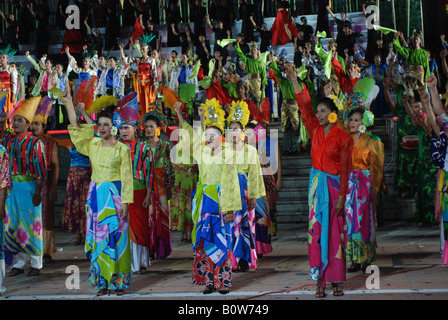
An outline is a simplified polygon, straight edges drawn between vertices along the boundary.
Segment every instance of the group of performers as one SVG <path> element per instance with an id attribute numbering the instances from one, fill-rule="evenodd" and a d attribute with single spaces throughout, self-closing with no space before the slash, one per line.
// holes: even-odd
<path id="1" fill-rule="evenodd" d="M 242 51 L 240 39 L 227 39 L 220 44 L 224 47 L 232 44 L 247 73 L 247 81 L 231 77 L 233 68 L 226 66 L 224 73 L 220 60 L 211 59 L 206 75 L 200 60 L 192 62 L 184 53 L 179 62 L 161 60 L 157 51 L 150 51 L 149 39 L 141 38 L 133 44 L 138 57 L 127 57 L 121 44 L 121 59 L 92 56 L 84 58 L 80 67 L 67 48 L 68 68 L 79 75 L 79 85 L 73 97 L 64 77 L 48 58 L 37 63 L 27 52 L 27 57 L 40 74 L 30 98 L 18 95 L 18 73 L 8 63 L 8 53 L 0 54 L 2 89 L 0 99 L 3 111 L 0 120 L 0 217 L 1 221 L 0 282 L 5 277 L 5 262 L 11 266 L 10 277 L 23 274 L 28 254 L 32 260 L 29 276 L 38 275 L 43 263 L 50 260 L 54 251 L 54 205 L 59 168 L 57 143 L 44 132 L 49 118 L 54 112 L 67 115 L 72 148 L 62 227 L 77 234 L 76 244 L 83 244 L 90 263 L 89 281 L 99 296 L 111 293 L 122 295 L 130 285 L 132 273 L 146 273 L 153 259 L 167 258 L 172 251 L 171 230 L 181 230 L 183 241 L 191 241 L 194 253 L 192 277 L 194 284 L 205 286 L 203 294 L 228 293 L 232 285 L 232 272 L 256 270 L 259 258 L 272 252 L 271 237 L 276 234 L 276 203 L 281 185 L 281 154 L 278 142 L 271 134 L 269 126 L 271 112 L 269 98 L 264 96 L 268 75 L 279 85 L 283 98 L 281 116 L 286 146 L 306 145 L 310 140 L 312 164 L 308 193 L 309 215 L 308 243 L 311 279 L 317 281 L 316 298 L 325 297 L 326 282 L 331 282 L 334 296 L 342 296 L 347 272 L 365 270 L 376 258 L 376 214 L 384 179 L 384 144 L 370 131 L 375 117 L 369 107 L 379 92 L 375 80 L 369 77 L 359 78 L 359 65 L 342 63 L 333 43 L 326 52 L 317 36 L 315 48 L 324 65 L 325 85 L 316 86 L 305 65 L 299 69 L 284 56 L 275 57 L 272 52 L 260 53 L 256 42 L 250 44 L 250 56 Z M 416 47 L 404 50 L 395 39 L 395 49 L 405 57 L 411 71 L 406 77 L 416 80 L 411 87 L 406 80 L 402 101 L 412 119 L 432 135 L 432 161 L 439 169 L 437 211 L 446 236 L 445 169 L 446 147 L 445 110 L 437 91 L 437 83 L 426 67 L 426 61 L 417 40 Z M 124 92 L 124 76 L 136 63 L 136 75 L 132 92 Z M 174 132 L 168 125 L 166 108 L 174 114 L 179 124 Z M 206 98 L 198 101 L 199 87 L 204 89 Z M 448 261 L 446 241 L 443 248 L 444 261 Z M 414 101 L 417 91 L 422 102 Z"/>

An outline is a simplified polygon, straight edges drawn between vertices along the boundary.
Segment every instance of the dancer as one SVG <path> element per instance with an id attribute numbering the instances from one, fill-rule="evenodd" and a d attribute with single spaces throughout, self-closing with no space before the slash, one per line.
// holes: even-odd
<path id="1" fill-rule="evenodd" d="M 5 270 L 5 256 L 3 246 L 4 248 L 4 223 L 6 215 L 5 207 L 6 203 L 6 199 L 9 195 L 12 184 L 11 176 L 10 171 L 10 160 L 8 151 L 0 142 L 0 295 L 7 290 L 3 285 L 3 281 L 6 275 Z M 0 108 L 0 114 L 2 114 L 7 97 L 7 93 L 2 93 L 3 97 L 0 98 L 3 100 L 3 104 Z"/>
<path id="2" fill-rule="evenodd" d="M 18 84 L 18 73 L 16 69 L 11 67 L 8 63 L 9 61 L 9 57 L 14 55 L 17 51 L 12 50 L 10 46 L 5 47 L 7 48 L 0 50 L 0 81 L 1 91 L 7 91 L 8 93 L 7 98 L 5 102 L 4 111 L 8 112 L 12 109 L 14 104 L 16 103 L 18 91 L 17 92 Z"/>
<path id="3" fill-rule="evenodd" d="M 147 138 L 147 143 L 151 149 L 152 154 L 151 163 L 151 171 L 150 175 L 151 183 L 150 187 L 152 191 L 149 212 L 150 242 L 149 250 L 151 257 L 155 257 L 161 259 L 168 257 L 172 250 L 171 242 L 170 221 L 168 200 L 170 200 L 173 181 L 173 176 L 172 165 L 170 157 L 171 148 L 169 143 L 160 139 L 160 127 L 163 132 L 167 132 L 167 119 L 161 111 L 160 104 L 156 101 L 150 105 L 150 111 L 143 117 L 143 121 Z"/>
<path id="4" fill-rule="evenodd" d="M 384 165 L 384 146 L 382 142 L 372 136 L 366 131 L 373 125 L 374 117 L 373 113 L 363 104 L 363 99 L 356 95 L 352 95 L 348 102 L 349 105 L 346 112 L 348 121 L 348 128 L 354 141 L 354 146 L 352 156 L 352 167 L 349 182 L 349 192 L 346 197 L 345 211 L 347 224 L 347 262 L 352 262 L 347 272 L 352 273 L 361 269 L 365 272 L 366 268 L 376 259 L 376 207 L 379 200 L 378 195 L 382 184 Z"/>
<path id="5" fill-rule="evenodd" d="M 124 144 L 130 148 L 131 152 L 133 175 L 134 203 L 129 204 L 129 217 L 131 256 L 132 273 L 147 273 L 147 267 L 150 266 L 149 249 L 149 233 L 150 235 L 148 210 L 151 199 L 151 183 L 150 179 L 151 165 L 151 150 L 148 144 L 137 138 L 137 132 L 140 122 L 140 116 L 138 111 L 137 96 L 136 92 L 132 92 L 119 101 L 114 114 L 113 123 L 119 131 Z"/>
<path id="6" fill-rule="evenodd" d="M 276 203 L 278 199 L 277 191 L 281 189 L 281 178 L 282 174 L 281 161 L 281 157 L 277 141 L 267 134 L 267 124 L 259 123 L 258 125 L 252 122 L 246 126 L 245 135 L 248 144 L 255 146 L 257 147 L 259 159 L 262 169 L 262 174 L 266 193 L 265 197 L 257 199 L 257 205 L 255 209 L 255 241 L 257 256 L 262 256 L 272 252 L 271 237 L 277 235 L 277 220 Z"/>
<path id="7" fill-rule="evenodd" d="M 258 105 L 260 105 L 261 101 L 264 96 L 264 92 L 267 85 L 266 68 L 266 58 L 269 53 L 269 50 L 260 55 L 258 45 L 253 41 L 250 46 L 250 50 L 251 56 L 249 57 L 244 54 L 240 47 L 239 37 L 236 42 L 235 49 L 236 52 L 241 61 L 244 63 L 246 71 L 248 75 L 247 85 L 248 89 L 247 93 L 249 98 L 254 101 Z"/>
<path id="8" fill-rule="evenodd" d="M 234 160 L 235 155 L 230 145 L 226 145 L 222 143 L 225 121 L 225 113 L 216 99 L 211 99 L 201 106 L 198 111 L 202 124 L 205 128 L 205 143 L 201 142 L 202 134 L 198 135 L 182 116 L 181 103 L 176 103 L 175 108 L 181 128 L 187 131 L 190 137 L 189 141 L 184 140 L 185 146 L 182 150 L 193 149 L 193 157 L 198 161 L 199 173 L 199 180 L 193 199 L 193 223 L 192 242 L 194 251 L 193 274 L 193 285 L 205 285 L 204 294 L 213 293 L 216 289 L 223 294 L 229 293 L 232 282 L 232 232 L 231 224 L 234 219 L 234 212 L 242 210 L 242 206 L 237 169 Z"/>
<path id="9" fill-rule="evenodd" d="M 189 139 L 189 138 L 185 131 L 179 130 L 179 134 L 177 143 L 172 149 L 172 159 L 174 175 L 174 182 L 171 201 L 170 202 L 170 219 L 172 228 L 182 232 L 182 237 L 180 241 L 191 242 L 191 232 L 193 227 L 192 216 L 192 202 L 191 195 L 193 194 L 198 182 L 198 166 L 194 161 L 192 154 L 192 149 L 187 152 L 182 149 L 182 139 Z M 188 122 L 188 117 L 183 116 Z"/>
<path id="10" fill-rule="evenodd" d="M 4 231 L 5 239 L 4 248 L 6 253 L 14 255 L 8 276 L 16 276 L 23 273 L 29 255 L 31 261 L 31 268 L 26 275 L 33 276 L 39 275 L 42 264 L 43 247 L 42 226 L 42 185 L 47 176 L 44 144 L 36 137 L 26 134 L 34 117 L 41 98 L 39 95 L 22 101 L 14 109 L 12 115 L 14 133 L 8 133 L 4 126 L 6 117 L 4 113 L 0 120 L 0 134 L 2 143 L 8 150 L 11 162 L 10 166 L 13 185 L 10 195 L 6 201 L 6 215 L 8 220 Z"/>
<path id="11" fill-rule="evenodd" d="M 137 93 L 138 101 L 140 105 L 141 113 L 141 118 L 149 111 L 149 107 L 152 102 L 156 99 L 156 92 L 154 87 L 155 83 L 154 82 L 157 77 L 157 68 L 154 59 L 149 55 L 150 51 L 149 42 L 152 40 L 145 35 L 135 41 L 134 47 L 139 57 L 140 58 L 135 59 L 137 63 L 138 72 L 137 77 L 137 83 L 135 86 L 135 90 Z M 131 60 L 126 63 L 131 64 Z"/>
<path id="12" fill-rule="evenodd" d="M 313 168 L 311 170 L 308 201 L 310 207 L 308 236 L 309 240 L 308 248 L 312 280 L 317 280 L 316 297 L 320 298 L 325 297 L 326 281 L 332 282 L 334 296 L 343 296 L 342 283 L 346 280 L 344 248 L 345 244 L 345 224 L 344 209 L 345 197 L 348 192 L 348 183 L 353 145 L 353 139 L 336 124 L 338 117 L 338 108 L 331 99 L 325 98 L 319 103 L 316 115 L 313 110 L 311 101 L 307 88 L 303 89 L 297 79 L 297 71 L 289 65 L 286 70 L 289 79 L 293 82 L 296 99 L 303 117 L 304 124 L 308 130 L 312 143 L 311 155 Z"/>
<path id="13" fill-rule="evenodd" d="M 281 69 L 284 71 L 286 66 L 289 62 L 278 64 L 275 62 L 271 62 L 268 66 L 274 73 L 282 95 L 281 116 L 282 128 L 281 128 L 284 135 L 283 144 L 283 150 L 284 154 L 295 154 L 299 152 L 301 139 L 300 132 L 300 126 L 303 125 L 299 112 L 299 108 L 295 99 L 293 86 L 290 80 L 283 76 Z"/>
<path id="14" fill-rule="evenodd" d="M 288 3 L 283 2 L 280 6 L 275 20 L 270 30 L 272 38 L 271 43 L 272 46 L 279 45 L 283 45 L 287 43 L 291 42 L 298 37 L 298 32 L 297 28 L 293 22 L 293 20 L 290 14 L 289 7 Z"/>
<path id="15" fill-rule="evenodd" d="M 90 263 L 89 281 L 94 289 L 98 290 L 97 295 L 100 296 L 109 293 L 111 289 L 115 294 L 120 295 L 125 293 L 125 289 L 129 287 L 131 278 L 131 262 L 128 225 L 128 205 L 133 202 L 132 166 L 130 149 L 125 145 L 117 141 L 112 134 L 112 128 L 113 114 L 105 110 L 101 111 L 98 115 L 98 127 L 101 138 L 94 136 L 94 126 L 90 124 L 78 124 L 71 96 L 65 94 L 64 101 L 68 112 L 70 123 L 68 129 L 73 142 L 79 152 L 89 157 L 92 165 L 92 175 L 86 205 L 86 227 L 87 231 L 85 245 L 85 251 Z"/>
<path id="16" fill-rule="evenodd" d="M 255 210 L 257 199 L 264 197 L 266 195 L 260 165 L 256 148 L 250 145 L 244 143 L 244 130 L 249 120 L 249 109 L 247 104 L 243 101 L 233 101 L 230 108 L 227 120 L 230 132 L 229 137 L 236 155 L 242 203 L 242 210 L 235 212 L 235 217 L 233 253 L 232 261 L 233 263 L 233 270 L 238 270 L 238 265 L 241 271 L 246 272 L 250 269 L 256 269 L 255 230 Z"/>
<path id="17" fill-rule="evenodd" d="M 51 136 L 46 133 L 49 115 L 53 112 L 53 106 L 54 100 L 47 96 L 42 97 L 37 110 L 30 127 L 31 133 L 43 142 L 45 151 L 45 159 L 47 171 L 47 179 L 43 182 L 42 189 L 42 212 L 43 234 L 43 262 L 48 263 L 52 262 L 52 254 L 56 253 L 54 226 L 55 228 L 54 204 L 57 199 L 57 187 L 60 167 L 59 152 L 57 141 Z"/>

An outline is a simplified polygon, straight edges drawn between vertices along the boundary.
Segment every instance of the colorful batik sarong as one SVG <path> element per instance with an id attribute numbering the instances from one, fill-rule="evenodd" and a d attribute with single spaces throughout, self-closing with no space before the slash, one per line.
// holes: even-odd
<path id="1" fill-rule="evenodd" d="M 311 280 L 321 280 L 324 289 L 327 282 L 343 282 L 346 280 L 345 263 L 346 265 L 345 252 L 346 225 L 344 213 L 336 217 L 335 207 L 339 194 L 339 176 L 332 175 L 312 168 L 310 175 L 309 192 L 308 200 L 309 210 L 308 249 L 310 267 L 311 271 L 310 276 Z"/>
<path id="2" fill-rule="evenodd" d="M 241 258 L 248 263 L 250 268 L 256 268 L 256 262 L 257 258 L 255 248 L 255 226 L 254 222 L 255 216 L 255 210 L 248 211 L 248 202 L 249 202 L 247 186 L 247 175 L 238 173 L 238 176 L 240 185 L 240 189 L 242 205 L 242 210 L 235 212 L 234 217 L 233 240 L 233 266 L 234 270 L 238 270 L 238 263 Z"/>
<path id="3" fill-rule="evenodd" d="M 255 243 L 256 253 L 264 255 L 268 254 L 272 252 L 271 237 L 271 224 L 268 210 L 269 206 L 267 197 L 257 199 L 255 211 Z"/>
<path id="4" fill-rule="evenodd" d="M 170 223 L 169 208 L 166 190 L 166 174 L 165 167 L 153 168 L 153 185 L 149 219 L 150 223 L 150 251 L 156 258 L 165 258 L 169 256 L 172 250 L 171 241 Z"/>
<path id="5" fill-rule="evenodd" d="M 359 264 L 369 264 L 375 260 L 376 254 L 375 248 L 376 246 L 376 229 L 375 207 L 371 205 L 372 184 L 370 170 L 352 170 L 349 179 L 349 193 L 346 197 L 345 209 L 347 226 L 347 253 L 346 258 L 348 262 L 353 262 Z"/>
<path id="6" fill-rule="evenodd" d="M 86 207 L 87 212 L 86 225 L 87 232 L 86 236 L 85 249 L 86 255 L 90 262 L 89 280 L 93 288 L 98 289 L 106 289 L 115 290 L 128 288 L 130 283 L 131 273 L 131 261 L 128 228 L 128 221 L 122 219 L 119 213 L 122 204 L 121 199 L 121 182 L 108 182 L 97 184 L 93 181 L 90 184 Z"/>
<path id="7" fill-rule="evenodd" d="M 33 195 L 35 194 L 36 182 L 34 178 L 27 176 L 12 176 L 12 180 L 13 186 L 10 195 L 6 200 L 6 215 L 4 223 L 5 233 L 4 245 L 5 251 L 12 254 L 23 253 L 33 256 L 41 256 L 43 252 L 42 217 L 42 205 L 35 207 L 32 202 Z"/>
<path id="8" fill-rule="evenodd" d="M 193 196 L 192 206 L 193 218 L 192 242 L 194 251 L 193 276 L 193 284 L 200 285 L 212 285 L 216 288 L 231 286 L 232 256 L 232 223 L 225 223 L 223 214 L 220 210 L 219 199 L 220 189 L 220 185 L 213 185 L 209 186 L 198 183 Z"/>

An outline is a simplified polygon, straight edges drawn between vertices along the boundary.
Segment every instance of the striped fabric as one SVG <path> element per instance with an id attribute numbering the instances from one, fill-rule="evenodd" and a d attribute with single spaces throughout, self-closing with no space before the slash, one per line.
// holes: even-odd
<path id="1" fill-rule="evenodd" d="M 31 176 L 37 180 L 44 179 L 48 176 L 47 175 L 45 160 L 44 144 L 37 138 L 28 134 L 17 136 L 12 133 L 7 133 L 0 127 L 0 139 L 9 151 L 11 167 L 10 166 L 11 175 L 22 175 Z"/>
<path id="2" fill-rule="evenodd" d="M 146 188 L 149 188 L 152 184 L 152 176 L 150 173 L 152 168 L 151 165 L 151 149 L 148 144 L 135 138 L 135 140 L 131 142 L 122 142 L 130 148 L 131 152 L 132 163 L 133 173 L 133 178 L 138 180 L 145 184 Z"/>

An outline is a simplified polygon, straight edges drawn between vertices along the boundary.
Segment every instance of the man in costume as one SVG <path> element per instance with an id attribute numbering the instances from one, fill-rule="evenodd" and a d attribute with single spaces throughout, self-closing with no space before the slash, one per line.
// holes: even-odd
<path id="1" fill-rule="evenodd" d="M 6 119 L 6 113 L 0 119 L 0 139 L 9 152 L 11 162 L 10 166 L 13 184 L 13 188 L 6 202 L 7 223 L 5 227 L 5 240 L 4 247 L 6 252 L 13 255 L 9 276 L 16 276 L 23 273 L 27 260 L 27 254 L 31 259 L 31 269 L 27 275 L 32 276 L 38 275 L 42 266 L 43 241 L 42 232 L 42 185 L 47 176 L 44 144 L 36 137 L 27 134 L 28 129 L 34 117 L 41 98 L 40 95 L 20 102 L 13 112 L 13 127 L 14 133 L 5 132 L 4 124 Z"/>
<path id="2" fill-rule="evenodd" d="M 195 99 L 198 86 L 198 82 L 197 75 L 199 71 L 200 61 L 199 59 L 194 66 L 189 60 L 188 56 L 182 53 L 181 58 L 181 63 L 174 66 L 171 76 L 170 84 L 169 86 L 186 106 L 189 111 L 190 116 L 193 115 L 193 103 Z"/>
<path id="3" fill-rule="evenodd" d="M 42 216 L 44 256 L 43 257 L 43 261 L 47 263 L 52 261 L 51 255 L 56 252 L 54 232 L 54 204 L 57 198 L 57 188 L 60 163 L 58 145 L 55 139 L 46 133 L 46 129 L 49 115 L 52 111 L 53 100 L 47 96 L 42 98 L 30 127 L 31 133 L 36 137 L 43 142 L 45 151 L 45 159 L 47 171 L 47 179 L 43 182 L 42 189 Z"/>
<path id="4" fill-rule="evenodd" d="M 108 60 L 108 64 L 100 65 L 98 67 L 101 72 L 99 78 L 97 94 L 102 96 L 105 95 L 111 95 L 118 99 L 124 98 L 124 78 L 128 70 L 129 66 L 126 64 L 122 66 L 117 66 L 118 60 L 114 57 L 110 57 Z M 124 60 L 123 44 L 120 44 L 120 49 L 122 61 Z"/>

